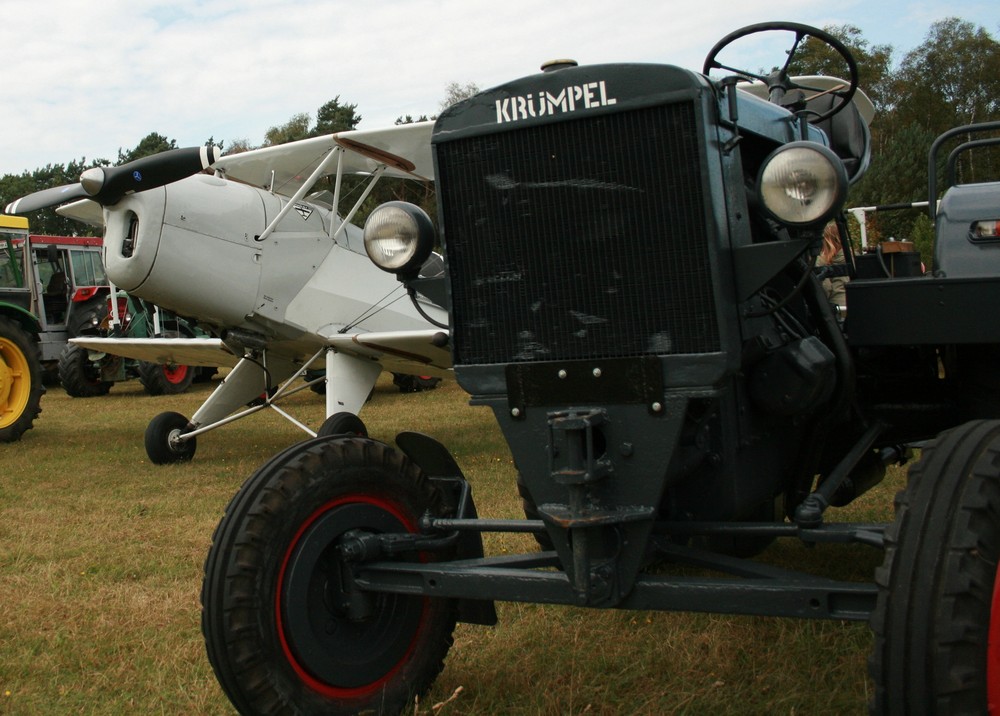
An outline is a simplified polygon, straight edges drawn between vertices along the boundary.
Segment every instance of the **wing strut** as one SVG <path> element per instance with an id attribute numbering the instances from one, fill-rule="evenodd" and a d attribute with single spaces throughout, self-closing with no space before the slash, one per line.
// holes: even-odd
<path id="1" fill-rule="evenodd" d="M 354 206 L 343 219 L 341 224 L 332 236 L 337 236 L 346 226 L 351 220 L 371 192 L 381 175 L 387 169 L 385 164 L 379 166 L 371 173 L 371 178 L 364 191 Z"/>
<path id="2" fill-rule="evenodd" d="M 280 221 L 293 209 L 295 204 L 302 200 L 306 194 L 324 174 L 334 159 L 338 160 L 344 151 L 341 147 L 337 146 L 322 160 L 307 180 L 297 191 L 256 239 L 256 241 L 263 241 L 273 232 Z"/>

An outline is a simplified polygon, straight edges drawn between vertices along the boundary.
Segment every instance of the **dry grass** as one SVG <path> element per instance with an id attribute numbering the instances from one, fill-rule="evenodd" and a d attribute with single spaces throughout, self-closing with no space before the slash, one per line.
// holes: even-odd
<path id="1" fill-rule="evenodd" d="M 99 400 L 70 399 L 57 387 L 44 396 L 42 417 L 20 443 L 0 447 L 0 714 L 233 713 L 207 664 L 199 626 L 199 596 L 202 566 L 212 532 L 226 504 L 252 469 L 302 435 L 270 411 L 202 437 L 193 463 L 159 468 L 148 462 L 141 442 L 146 423 L 155 413 L 172 409 L 190 416 L 212 386 L 202 385 L 185 396 L 149 398 L 137 384 L 124 384 Z M 528 604 L 499 604 L 501 623 L 496 629 L 461 625 L 442 676 L 417 709 L 424 715 L 441 701 L 440 714 L 777 714 L 863 713 L 869 688 L 864 663 L 872 641 L 865 625 L 671 613 L 596 612 Z M 481 514 L 492 517 L 520 517 L 511 462 L 488 409 L 467 407 L 465 395 L 453 384 L 429 393 L 401 395 L 384 379 L 364 415 L 375 438 L 389 440 L 400 429 L 417 429 L 436 435 L 452 448 L 474 486 Z M 774 552 L 783 563 L 818 558 L 838 559 L 839 552 L 786 547 Z M 866 499 L 870 509 L 886 518 L 899 475 Z M 532 548 L 529 536 L 489 536 L 488 553 Z M 294 399 L 315 427 L 322 417 L 322 400 L 307 390 Z M 850 560 L 859 580 L 869 575 L 876 556 L 851 553 Z"/>

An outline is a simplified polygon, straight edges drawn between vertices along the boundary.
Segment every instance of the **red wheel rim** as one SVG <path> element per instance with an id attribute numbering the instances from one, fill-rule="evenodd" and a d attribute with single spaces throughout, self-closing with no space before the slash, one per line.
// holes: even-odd
<path id="1" fill-rule="evenodd" d="M 189 366 L 183 365 L 164 365 L 162 367 L 164 376 L 167 381 L 168 382 L 175 385 L 182 383 L 188 375 Z"/>
<path id="2" fill-rule="evenodd" d="M 360 698 L 376 692 L 391 679 L 409 659 L 419 635 L 419 629 L 415 632 L 413 638 L 401 658 L 378 679 L 358 687 L 347 687 L 335 686 L 318 679 L 305 668 L 296 656 L 288 640 L 282 614 L 282 600 L 285 578 L 290 561 L 304 534 L 317 520 L 330 511 L 340 506 L 356 503 L 371 505 L 388 513 L 404 525 L 407 531 L 416 532 L 416 526 L 396 505 L 377 496 L 359 494 L 346 496 L 333 500 L 317 510 L 303 523 L 292 540 L 283 558 L 277 582 L 275 598 L 275 613 L 278 636 L 286 659 L 302 682 L 316 692 L 329 698 L 340 699 Z M 426 616 L 427 600 L 424 599 L 422 622 Z"/>

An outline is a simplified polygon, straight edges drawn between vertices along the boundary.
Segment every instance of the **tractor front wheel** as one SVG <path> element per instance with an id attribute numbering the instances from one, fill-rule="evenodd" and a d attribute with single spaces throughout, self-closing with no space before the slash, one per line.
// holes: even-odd
<path id="1" fill-rule="evenodd" d="M 4 317 L 0 317 L 0 442 L 12 442 L 18 440 L 25 431 L 33 427 L 33 421 L 41 411 L 40 402 L 44 390 L 38 344 L 20 325 Z"/>
<path id="2" fill-rule="evenodd" d="M 877 571 L 878 599 L 871 621 L 876 640 L 869 667 L 876 686 L 871 711 L 878 714 L 1000 714 L 1000 575 L 997 570 L 1000 545 L 1000 421 L 972 421 L 945 432 L 923 451 L 920 461 L 910 469 L 908 487 L 896 497 L 896 519 L 887 531 L 884 565 Z"/>
<path id="3" fill-rule="evenodd" d="M 241 714 L 315 713 L 334 714 L 396 714 L 412 706 L 414 697 L 425 691 L 443 668 L 443 660 L 451 644 L 457 614 L 454 599 L 362 591 L 353 584 L 355 564 L 347 560 L 339 547 L 346 536 L 417 532 L 419 518 L 429 510 L 440 514 L 442 497 L 422 472 L 399 451 L 363 437 L 316 438 L 291 447 L 270 459 L 248 479 L 230 503 L 214 534 L 206 564 L 202 593 L 202 626 L 209 660 L 223 689 Z M 410 554 L 409 559 L 426 561 L 441 558 L 441 554 Z"/>

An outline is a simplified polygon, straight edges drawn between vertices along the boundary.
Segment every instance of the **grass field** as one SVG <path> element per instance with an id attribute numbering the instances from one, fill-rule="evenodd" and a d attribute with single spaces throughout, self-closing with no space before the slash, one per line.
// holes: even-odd
<path id="1" fill-rule="evenodd" d="M 71 399 L 59 388 L 51 388 L 43 399 L 43 413 L 20 443 L 0 445 L 0 714 L 232 714 L 206 659 L 199 625 L 202 567 L 214 527 L 243 480 L 268 457 L 304 435 L 270 411 L 200 437 L 195 460 L 183 465 L 150 465 L 141 442 L 148 419 L 167 409 L 191 415 L 214 384 L 197 385 L 185 396 L 151 398 L 135 383 L 117 385 L 103 399 Z M 863 714 L 868 696 L 866 660 L 872 639 L 866 625 L 709 615 L 589 611 L 525 604 L 499 604 L 500 624 L 494 628 L 460 625 L 443 673 L 414 713 L 431 713 L 433 705 L 454 698 L 436 711 L 443 714 Z M 373 437 L 388 441 L 401 429 L 418 429 L 436 436 L 451 448 L 472 484 L 481 516 L 521 517 L 513 467 L 490 411 L 466 405 L 466 396 L 452 383 L 428 393 L 402 395 L 383 377 L 364 415 Z M 792 565 L 811 559 L 846 559 L 843 569 L 850 578 L 867 579 L 880 558 L 873 550 L 778 545 L 769 552 L 775 560 Z M 896 472 L 852 510 L 856 519 L 887 518 L 902 477 Z M 292 400 L 314 428 L 322 419 L 322 399 L 305 390 Z M 531 537 L 488 536 L 487 553 L 532 549 Z"/>

